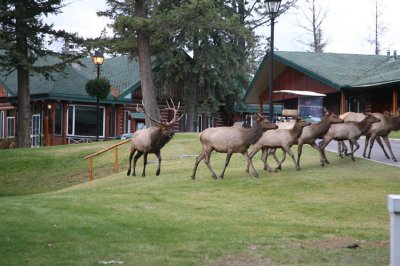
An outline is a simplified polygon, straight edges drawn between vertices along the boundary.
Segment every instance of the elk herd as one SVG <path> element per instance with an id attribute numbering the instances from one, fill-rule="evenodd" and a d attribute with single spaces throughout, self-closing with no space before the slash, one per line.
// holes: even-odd
<path id="1" fill-rule="evenodd" d="M 303 145 L 308 144 L 320 153 L 320 166 L 330 163 L 325 154 L 325 149 L 332 140 L 338 141 L 338 156 L 350 156 L 354 160 L 354 154 L 360 147 L 358 141 L 361 136 L 365 136 L 365 142 L 363 154 L 364 158 L 371 158 L 371 150 L 376 140 L 384 152 L 385 156 L 390 159 L 383 144 L 387 146 L 393 161 L 398 161 L 393 152 L 388 137 L 390 132 L 400 130 L 400 119 L 399 114 L 381 113 L 375 113 L 369 114 L 348 112 L 338 116 L 324 108 L 324 113 L 319 123 L 309 123 L 298 117 L 289 128 L 282 128 L 266 119 L 259 114 L 253 116 L 253 125 L 249 128 L 239 126 L 207 128 L 198 135 L 202 146 L 202 151 L 196 158 L 191 176 L 194 180 L 199 163 L 203 160 L 214 179 L 223 178 L 233 153 L 241 153 L 247 161 L 246 173 L 251 168 L 254 176 L 258 178 L 258 173 L 252 162 L 252 158 L 261 150 L 261 158 L 264 164 L 264 170 L 273 171 L 267 161 L 268 156 L 273 156 L 277 164 L 274 171 L 280 171 L 287 154 L 291 157 L 297 170 L 301 170 L 300 161 Z M 145 176 L 148 153 L 154 153 L 158 159 L 158 166 L 156 175 L 160 175 L 161 158 L 160 149 L 174 137 L 172 125 L 184 116 L 177 117 L 180 104 L 176 107 L 172 101 L 167 103 L 167 110 L 173 111 L 173 118 L 168 122 L 163 122 L 153 119 L 141 108 L 137 107 L 138 111 L 144 113 L 148 119 L 152 121 L 154 125 L 134 133 L 131 140 L 131 149 L 127 174 L 129 176 L 131 172 L 131 166 L 133 157 L 133 171 L 132 175 L 136 175 L 136 162 L 143 155 L 144 160 L 142 176 Z M 212 151 L 220 153 L 226 153 L 224 168 L 218 177 L 211 166 L 210 159 Z M 282 157 L 280 161 L 276 154 L 277 149 L 282 149 Z M 291 149 L 292 145 L 297 145 L 297 158 Z M 349 143 L 350 149 L 346 146 L 345 141 Z M 249 154 L 249 148 L 253 146 Z"/>

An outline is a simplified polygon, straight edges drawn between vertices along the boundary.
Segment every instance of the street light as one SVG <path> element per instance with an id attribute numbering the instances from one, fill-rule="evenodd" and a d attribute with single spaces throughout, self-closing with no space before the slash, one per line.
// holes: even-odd
<path id="1" fill-rule="evenodd" d="M 267 7 L 267 12 L 270 18 L 271 22 L 271 32 L 270 53 L 270 58 L 269 79 L 269 118 L 272 123 L 273 121 L 273 99 L 272 101 L 273 93 L 273 68 L 274 46 L 274 25 L 275 19 L 278 14 L 281 2 L 281 0 L 265 0 Z"/>
<path id="2" fill-rule="evenodd" d="M 94 56 L 93 54 L 92 59 L 97 68 L 97 80 L 99 79 L 100 75 L 100 67 L 103 63 L 104 61 L 104 57 L 102 53 L 98 51 L 95 51 Z M 97 94 L 97 111 L 96 130 L 96 142 L 98 142 L 99 138 L 99 99 L 99 91 Z"/>

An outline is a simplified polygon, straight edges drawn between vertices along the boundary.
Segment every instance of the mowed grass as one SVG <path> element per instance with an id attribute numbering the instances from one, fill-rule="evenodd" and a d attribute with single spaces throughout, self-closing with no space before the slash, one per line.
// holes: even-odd
<path id="1" fill-rule="evenodd" d="M 127 159 L 129 152 L 129 144 L 119 147 L 120 174 L 114 175 L 113 151 L 94 160 L 94 180 L 87 183 L 88 163 L 82 158 L 117 142 L 98 143 L 83 145 L 1 151 L 0 204 L 0 265 L 94 265 L 109 264 L 138 265 L 389 265 L 389 215 L 387 209 L 387 194 L 398 194 L 400 187 L 398 168 L 358 159 L 354 162 L 349 158 L 341 159 L 331 152 L 327 154 L 331 164 L 323 168 L 319 164 L 319 154 L 310 148 L 303 149 L 302 170 L 296 171 L 289 156 L 280 173 L 263 172 L 259 153 L 253 160 L 260 174 L 258 179 L 244 172 L 245 160 L 241 155 L 234 155 L 223 180 L 213 180 L 204 162 L 199 165 L 196 181 L 190 178 L 196 154 L 202 150 L 196 134 L 178 134 L 162 151 L 163 162 L 160 176 L 156 176 L 156 156 L 150 155 L 146 178 L 141 176 L 142 160 L 138 162 L 137 177 L 126 176 Z M 220 174 L 226 155 L 213 153 L 211 161 L 215 171 Z"/>

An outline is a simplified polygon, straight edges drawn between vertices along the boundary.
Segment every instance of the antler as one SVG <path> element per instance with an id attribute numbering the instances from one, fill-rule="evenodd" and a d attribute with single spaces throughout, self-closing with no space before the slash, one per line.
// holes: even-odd
<path id="1" fill-rule="evenodd" d="M 137 111 L 142 113 L 145 114 L 145 115 L 147 118 L 155 123 L 162 125 L 163 123 L 160 121 L 154 119 L 145 112 L 142 108 L 138 106 L 138 103 L 137 106 Z M 142 102 L 142 106 L 144 106 L 143 101 Z"/>
<path id="2" fill-rule="evenodd" d="M 165 123 L 168 125 L 171 125 L 176 122 L 177 122 L 182 119 L 183 115 L 184 116 L 183 112 L 182 115 L 177 119 L 176 120 L 177 113 L 179 110 L 180 106 L 180 102 L 178 102 L 178 107 L 176 108 L 172 99 L 170 99 L 170 100 L 172 104 L 172 108 L 168 101 L 166 101 L 168 108 L 167 106 L 166 110 L 172 110 L 174 113 L 173 119 L 169 122 Z"/>

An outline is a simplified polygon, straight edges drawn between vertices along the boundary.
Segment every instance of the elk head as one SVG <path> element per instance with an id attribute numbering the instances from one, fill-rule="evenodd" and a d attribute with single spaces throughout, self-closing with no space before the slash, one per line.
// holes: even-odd
<path id="1" fill-rule="evenodd" d="M 170 102 L 166 101 L 167 105 L 167 109 L 166 107 L 165 110 L 172 111 L 174 112 L 172 120 L 168 122 L 164 122 L 154 119 L 141 108 L 137 105 L 137 111 L 145 114 L 146 117 L 150 120 L 155 123 L 155 127 L 159 128 L 161 133 L 162 137 L 168 141 L 174 136 L 173 125 L 176 122 L 180 121 L 182 118 L 184 114 L 183 114 L 178 118 L 177 119 L 177 114 L 179 110 L 180 106 L 180 102 L 178 102 L 178 106 L 176 107 L 172 99 L 170 99 Z M 142 104 L 143 106 L 143 101 Z M 160 117 L 161 119 L 161 114 Z"/>

